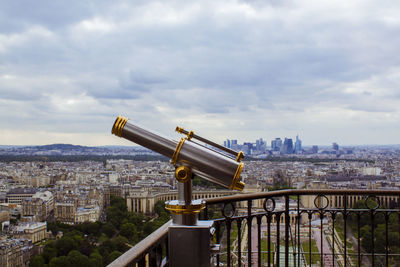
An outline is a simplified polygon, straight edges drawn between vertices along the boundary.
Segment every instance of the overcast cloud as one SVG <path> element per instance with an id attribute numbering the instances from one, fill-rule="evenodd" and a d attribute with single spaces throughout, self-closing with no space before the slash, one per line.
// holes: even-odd
<path id="1" fill-rule="evenodd" d="M 272 138 L 299 135 L 305 145 L 338 143 L 343 144 L 399 144 L 400 133 L 400 1 L 394 1 L 184 1 L 49 1 L 6 1 L 0 9 L 0 144 L 34 144 L 67 143 L 90 145 L 132 144 L 110 134 L 110 130 L 116 116 L 120 114 L 131 118 L 133 122 L 176 139 L 174 128 L 179 125 L 219 142 L 227 138 L 250 142 L 261 136 L 269 142 Z"/>

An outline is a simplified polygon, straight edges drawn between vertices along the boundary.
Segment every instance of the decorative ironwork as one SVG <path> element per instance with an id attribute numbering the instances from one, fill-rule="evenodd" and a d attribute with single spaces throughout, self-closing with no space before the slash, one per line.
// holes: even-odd
<path id="1" fill-rule="evenodd" d="M 314 199 L 314 203 L 315 207 L 316 207 L 320 210 L 322 210 L 326 209 L 329 205 L 329 200 L 326 195 L 319 195 Z M 323 204 L 324 203 L 326 204 Z"/>
<path id="2" fill-rule="evenodd" d="M 263 203 L 263 207 L 265 211 L 269 212 L 273 212 L 275 210 L 276 204 L 274 199 L 272 198 L 266 198 Z"/>
<path id="3" fill-rule="evenodd" d="M 202 211 L 201 217 L 207 219 L 211 218 L 208 213 L 215 216 L 215 206 L 220 206 L 222 217 L 214 220 L 215 233 L 214 237 L 217 243 L 221 244 L 221 250 L 213 259 L 213 266 L 306 266 L 312 265 L 329 266 L 396 266 L 400 260 L 400 216 L 399 203 L 400 191 L 378 190 L 283 190 L 253 194 L 243 194 L 218 198 L 206 199 L 206 209 Z M 155 242 L 150 250 L 145 250 L 142 255 L 136 255 L 132 262 L 138 262 L 152 253 L 158 254 L 156 264 L 138 265 L 139 266 L 164 266 L 159 264 L 161 254 L 154 249 L 165 240 Z M 126 257 L 127 252 L 120 257 Z M 163 258 L 164 264 L 168 258 Z"/>

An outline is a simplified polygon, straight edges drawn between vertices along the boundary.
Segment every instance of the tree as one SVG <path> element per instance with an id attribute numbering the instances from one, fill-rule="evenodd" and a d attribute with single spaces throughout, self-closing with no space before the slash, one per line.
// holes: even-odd
<path id="1" fill-rule="evenodd" d="M 116 195 L 111 195 L 110 198 L 110 205 L 115 208 L 122 211 L 127 211 L 127 206 L 125 201 L 126 200 L 121 197 L 115 196 Z"/>
<path id="2" fill-rule="evenodd" d="M 154 208 L 156 214 L 160 217 L 163 215 L 161 214 L 167 213 L 167 212 L 165 208 L 165 203 L 162 201 L 160 200 L 156 202 Z"/>
<path id="3" fill-rule="evenodd" d="M 130 240 L 137 236 L 137 229 L 135 225 L 131 223 L 126 223 L 121 226 L 120 234 L 123 236 L 124 236 Z"/>
<path id="4" fill-rule="evenodd" d="M 36 255 L 36 257 L 35 255 L 31 261 L 30 260 L 29 266 L 32 267 L 40 267 L 44 266 L 45 262 L 44 258 L 40 255 Z"/>
<path id="5" fill-rule="evenodd" d="M 128 248 L 127 244 L 128 242 L 127 238 L 123 236 L 119 236 L 112 239 L 112 241 L 113 245 L 116 249 L 117 250 L 121 252 L 125 252 Z"/>
<path id="6" fill-rule="evenodd" d="M 89 256 L 93 251 L 93 245 L 88 241 L 90 240 L 86 239 L 82 241 L 80 245 L 78 250 L 83 254 L 87 256 Z"/>
<path id="7" fill-rule="evenodd" d="M 76 250 L 72 250 L 68 255 L 68 259 L 73 266 L 88 266 L 89 264 L 89 258 L 86 256 L 82 254 L 78 251 Z"/>
<path id="8" fill-rule="evenodd" d="M 108 259 L 109 263 L 110 263 L 116 259 L 123 254 L 124 253 L 122 253 L 118 251 L 113 251 L 109 256 L 109 261 Z"/>
<path id="9" fill-rule="evenodd" d="M 45 263 L 49 263 L 53 257 L 54 258 L 57 257 L 57 249 L 54 247 L 53 242 L 48 244 L 44 247 L 42 254 L 41 254 L 45 261 Z"/>
<path id="10" fill-rule="evenodd" d="M 67 256 L 59 256 L 61 257 L 52 258 L 52 259 L 49 264 L 49 267 L 74 267 L 74 265 L 72 265 Z"/>
<path id="11" fill-rule="evenodd" d="M 62 237 L 56 241 L 55 247 L 57 248 L 58 253 L 57 253 L 59 256 L 66 255 L 72 250 L 77 248 L 77 245 L 73 238 L 69 237 Z"/>
<path id="12" fill-rule="evenodd" d="M 170 219 L 170 215 L 165 211 L 163 202 L 157 203 L 156 210 L 158 214 L 158 218 L 149 218 L 142 214 L 128 213 L 126 207 L 125 199 L 113 196 L 111 198 L 111 205 L 107 211 L 107 223 L 95 222 L 97 223 L 86 223 L 75 225 L 68 225 L 57 222 L 49 223 L 49 228 L 54 233 L 61 231 L 65 234 L 63 237 L 55 241 L 48 241 L 40 257 L 36 258 L 32 257 L 31 262 L 37 266 L 48 265 L 60 267 L 65 266 L 77 266 L 79 261 L 79 267 L 83 263 L 89 267 L 100 266 L 109 262 L 128 249 L 128 242 L 135 243 L 149 234 Z"/>
<path id="13" fill-rule="evenodd" d="M 97 252 L 93 252 L 90 256 L 90 260 L 89 258 L 90 264 L 91 267 L 103 266 L 103 259 L 101 255 L 96 251 Z"/>
<path id="14" fill-rule="evenodd" d="M 146 223 L 143 228 L 143 232 L 144 236 L 146 236 L 150 234 L 154 231 L 154 222 L 152 221 L 150 221 Z"/>
<path id="15" fill-rule="evenodd" d="M 375 243 L 375 252 L 383 253 L 387 250 L 386 249 L 385 226 L 384 224 L 379 224 L 376 228 L 374 233 Z"/>
<path id="16" fill-rule="evenodd" d="M 127 211 L 126 210 L 122 210 L 115 206 L 109 206 L 111 207 L 107 207 L 106 211 L 107 221 L 113 225 L 114 225 L 118 230 L 121 224 L 121 219 L 126 217 L 127 213 Z"/>
<path id="17" fill-rule="evenodd" d="M 116 233 L 117 229 L 110 223 L 106 223 L 102 228 L 102 232 L 103 232 L 109 237 L 111 237 Z"/>
<path id="18" fill-rule="evenodd" d="M 109 254 L 116 249 L 115 246 L 115 244 L 110 240 L 106 240 L 106 241 L 102 243 L 99 247 L 99 251 L 103 258 L 103 262 L 107 262 L 106 259 L 107 259 Z"/>
<path id="19" fill-rule="evenodd" d="M 101 232 L 100 231 L 102 225 L 100 221 L 99 223 L 98 221 L 96 222 L 87 222 L 77 225 L 77 229 L 83 233 L 88 235 L 99 236 Z"/>
<path id="20" fill-rule="evenodd" d="M 366 225 L 360 228 L 361 242 L 362 247 L 368 252 L 371 252 L 372 250 L 372 240 L 371 227 L 370 225 Z"/>

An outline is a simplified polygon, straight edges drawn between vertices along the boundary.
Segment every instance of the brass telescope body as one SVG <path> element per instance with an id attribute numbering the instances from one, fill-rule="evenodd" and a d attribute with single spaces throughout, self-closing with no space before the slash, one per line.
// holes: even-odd
<path id="1" fill-rule="evenodd" d="M 219 149 L 218 145 L 208 140 L 195 135 L 192 131 L 188 132 L 179 127 L 175 130 L 187 136 L 177 141 L 159 135 L 128 122 L 128 119 L 118 115 L 112 128 L 112 133 L 120 137 L 124 138 L 165 156 L 171 159 L 171 162 L 176 168 L 175 176 L 180 183 L 187 184 L 190 182 L 190 188 L 185 188 L 190 198 L 185 197 L 184 203 L 179 203 L 173 202 L 165 206 L 174 214 L 197 213 L 204 208 L 204 204 L 194 203 L 191 202 L 191 180 L 192 175 L 196 175 L 207 180 L 220 185 L 226 188 L 242 191 L 245 185 L 240 179 L 240 175 L 243 168 L 243 164 L 241 160 L 244 156 L 242 152 L 238 153 L 228 149 L 224 149 L 225 154 L 212 149 L 192 140 L 197 139 L 209 145 L 213 145 Z"/>

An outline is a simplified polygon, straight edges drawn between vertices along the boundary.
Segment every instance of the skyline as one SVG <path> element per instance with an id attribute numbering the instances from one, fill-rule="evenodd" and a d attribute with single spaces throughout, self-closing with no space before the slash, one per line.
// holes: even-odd
<path id="1" fill-rule="evenodd" d="M 83 145 L 68 143 L 51 143 L 40 145 L 41 144 L 23 145 L 6 145 L 0 144 L 0 149 L 15 147 L 42 147 L 58 145 L 74 146 L 91 147 L 96 147 L 100 148 L 102 147 L 107 148 L 107 147 L 111 148 L 124 147 L 139 148 L 148 149 L 129 140 L 128 143 L 116 145 Z M 381 144 L 363 144 L 359 145 L 355 144 L 348 144 L 344 145 L 333 142 L 329 144 L 301 144 L 301 148 L 312 148 L 314 145 L 321 149 L 332 148 L 333 144 L 336 144 L 340 146 L 340 148 L 379 148 L 377 147 L 384 148 L 393 148 L 400 147 L 400 144 L 393 143 Z M 261 137 L 256 140 L 247 140 L 239 141 L 236 139 L 226 139 L 219 145 L 226 146 L 226 140 L 233 141 L 237 141 L 237 145 L 244 145 L 250 143 L 254 145 L 261 139 L 265 142 L 267 150 L 272 148 L 271 143 L 276 139 L 270 140 L 266 140 Z M 293 138 L 287 137 L 283 137 L 282 141 L 287 138 L 291 139 L 294 143 Z M 275 138 L 280 138 L 279 136 Z M 176 139 L 170 138 L 174 140 Z"/>
<path id="2" fill-rule="evenodd" d="M 400 128 L 400 57 L 398 51 L 400 44 L 400 3 L 396 1 L 375 2 L 371 1 L 321 1 L 315 2 L 293 1 L 162 1 L 72 1 L 65 3 L 51 1 L 33 2 L 6 2 L 0 12 L 0 145 L 41 145 L 59 143 L 94 146 L 133 144 L 111 135 L 111 127 L 117 115 L 129 117 L 133 123 L 174 139 L 180 136 L 173 131 L 178 125 L 221 144 L 226 139 L 236 139 L 240 142 L 262 138 L 266 140 L 288 136 L 301 136 L 304 145 L 329 145 L 334 141 L 344 146 L 370 144 L 399 144 Z"/>

